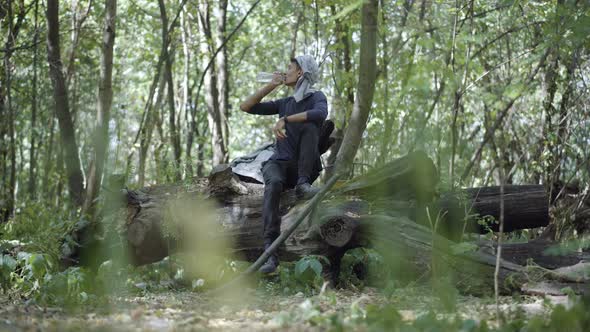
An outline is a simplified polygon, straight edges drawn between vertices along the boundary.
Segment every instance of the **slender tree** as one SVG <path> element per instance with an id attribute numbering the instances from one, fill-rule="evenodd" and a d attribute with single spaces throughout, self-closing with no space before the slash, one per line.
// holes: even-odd
<path id="1" fill-rule="evenodd" d="M 362 6 L 361 37 L 359 67 L 358 71 L 359 75 L 355 102 L 350 121 L 343 139 L 342 146 L 339 151 L 337 156 L 336 167 L 337 172 L 348 170 L 352 166 L 354 158 L 360 145 L 363 133 L 366 127 L 367 121 L 371 108 L 375 89 L 376 69 L 377 31 L 378 8 L 378 0 L 370 0 L 365 2 Z"/>
<path id="2" fill-rule="evenodd" d="M 174 99 L 174 84 L 172 68 L 173 60 L 173 45 L 170 40 L 171 38 L 168 28 L 169 25 L 164 0 L 158 0 L 162 25 L 162 41 L 165 60 L 165 66 L 164 73 L 167 84 L 167 97 L 169 117 L 170 140 L 173 150 L 175 165 L 175 172 L 176 180 L 181 180 L 181 172 L 180 168 L 181 162 L 181 153 L 180 136 L 176 124 L 176 109 Z"/>
<path id="3" fill-rule="evenodd" d="M 1 5 L 0 14 L 1 29 L 6 31 L 6 38 L 3 43 L 4 53 L 0 67 L 0 118 L 4 119 L 8 118 L 8 121 L 3 121 L 0 125 L 0 149 L 2 180 L 3 192 L 0 193 L 0 221 L 6 221 L 12 214 L 14 209 L 16 198 L 16 183 L 17 175 L 16 159 L 15 116 L 14 109 L 12 103 L 12 61 L 13 49 L 28 10 L 23 0 L 18 1 L 18 10 L 13 13 L 13 0 L 8 0 Z M 7 167 L 7 158 L 10 162 L 10 168 Z"/>
<path id="4" fill-rule="evenodd" d="M 68 96 L 61 58 L 60 46 L 59 23 L 59 0 L 48 0 L 46 13 L 47 23 L 47 45 L 49 72 L 53 88 L 53 92 L 55 111 L 57 117 L 60 130 L 61 143 L 63 150 L 69 192 L 73 201 L 77 205 L 82 205 L 83 201 L 84 181 L 76 140 L 75 131 L 69 107 Z"/>
<path id="5" fill-rule="evenodd" d="M 39 0 L 35 0 L 34 21 L 33 52 L 33 69 L 31 111 L 31 132 L 29 158 L 30 165 L 29 166 L 29 173 L 28 192 L 29 198 L 34 199 L 36 196 L 36 176 L 35 172 L 37 163 L 36 146 L 37 130 L 36 125 L 38 104 L 37 99 L 38 77 L 37 73 L 38 61 L 38 41 L 39 37 L 38 16 L 38 4 Z"/>
<path id="6" fill-rule="evenodd" d="M 228 127 L 229 113 L 229 106 L 228 102 L 229 98 L 229 79 L 228 56 L 227 46 L 224 42 L 226 38 L 227 9 L 228 1 L 226 0 L 219 0 L 218 4 L 215 8 L 215 16 L 217 23 L 217 30 L 215 36 L 215 44 L 222 48 L 216 57 L 217 80 L 217 84 L 219 103 L 219 111 L 223 138 L 226 149 L 229 143 L 229 131 Z M 228 162 L 229 155 L 227 151 L 223 162 Z"/>
<path id="7" fill-rule="evenodd" d="M 98 194 L 100 185 L 102 180 L 104 166 L 107 156 L 106 152 L 108 147 L 109 136 L 108 132 L 113 94 L 112 83 L 113 57 L 116 28 L 116 12 L 117 0 L 105 0 L 105 15 L 103 31 L 102 50 L 102 54 L 100 64 L 100 78 L 98 90 L 97 115 L 94 143 L 94 154 L 92 159 L 88 176 L 85 201 L 83 210 L 93 216 L 94 212 L 95 200 Z"/>
<path id="8" fill-rule="evenodd" d="M 213 166 L 227 162 L 227 149 L 224 143 L 222 117 L 219 106 L 219 92 L 217 83 L 218 79 L 216 66 L 212 63 L 210 68 L 205 74 L 204 82 L 205 92 L 205 98 L 208 114 L 208 122 L 211 135 L 211 141 L 213 154 L 212 159 Z M 204 1 L 201 5 L 199 11 L 199 17 L 200 29 L 203 33 L 205 38 L 206 43 L 201 43 L 201 51 L 206 54 L 210 54 L 212 59 L 215 51 L 215 47 L 213 41 L 212 28 L 210 18 L 210 5 L 208 1 Z"/>

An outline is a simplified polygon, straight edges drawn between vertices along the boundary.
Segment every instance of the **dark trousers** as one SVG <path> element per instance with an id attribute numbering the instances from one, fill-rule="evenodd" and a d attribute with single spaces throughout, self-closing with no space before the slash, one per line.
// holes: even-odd
<path id="1" fill-rule="evenodd" d="M 285 189 L 293 188 L 297 183 L 305 182 L 312 183 L 318 176 L 321 169 L 321 164 L 319 158 L 318 144 L 319 136 L 319 128 L 312 123 L 305 123 L 303 126 L 297 150 L 296 158 L 288 161 L 280 160 L 270 160 L 265 163 L 262 170 L 265 184 L 264 198 L 262 216 L 264 224 L 264 230 L 263 237 L 266 245 L 271 243 L 280 235 L 280 223 L 279 206 L 281 193 Z"/>

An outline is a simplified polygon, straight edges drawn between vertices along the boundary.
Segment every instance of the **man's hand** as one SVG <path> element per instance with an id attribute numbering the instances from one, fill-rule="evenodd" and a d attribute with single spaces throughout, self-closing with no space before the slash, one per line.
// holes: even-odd
<path id="1" fill-rule="evenodd" d="M 284 131 L 285 129 L 285 123 L 283 118 L 280 118 L 276 123 L 273 128 L 273 132 L 276 138 L 280 140 L 281 139 L 283 139 L 287 137 Z"/>
<path id="2" fill-rule="evenodd" d="M 281 72 L 276 71 L 273 73 L 273 77 L 271 82 L 269 83 L 271 84 L 275 87 L 277 87 L 285 83 L 286 74 Z"/>
<path id="3" fill-rule="evenodd" d="M 274 72 L 272 81 L 267 84 L 260 89 L 255 93 L 247 98 L 245 101 L 240 104 L 240 110 L 245 112 L 249 112 L 253 106 L 260 102 L 266 96 L 270 93 L 277 87 L 284 84 L 286 77 L 285 73 L 278 72 Z"/>

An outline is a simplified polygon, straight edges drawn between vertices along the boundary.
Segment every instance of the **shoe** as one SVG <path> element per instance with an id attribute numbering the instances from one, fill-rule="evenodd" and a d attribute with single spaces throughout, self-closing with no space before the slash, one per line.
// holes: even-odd
<path id="1" fill-rule="evenodd" d="M 300 199 L 310 199 L 314 196 L 319 192 L 319 189 L 315 187 L 308 183 L 302 183 L 295 186 L 296 196 Z"/>
<path id="2" fill-rule="evenodd" d="M 275 272 L 279 264 L 278 256 L 274 252 L 263 265 L 259 268 L 259 272 L 263 273 L 264 274 L 269 274 Z M 270 248 L 270 245 L 265 245 L 265 252 L 269 246 Z"/>

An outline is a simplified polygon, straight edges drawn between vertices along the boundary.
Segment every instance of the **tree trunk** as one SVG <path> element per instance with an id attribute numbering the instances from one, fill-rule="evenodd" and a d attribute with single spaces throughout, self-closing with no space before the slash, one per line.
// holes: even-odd
<path id="1" fill-rule="evenodd" d="M 297 17 L 292 29 L 292 34 L 290 46 L 290 58 L 295 58 L 296 56 L 297 44 L 297 37 L 299 29 L 299 27 L 303 18 L 303 10 L 298 7 L 294 10 L 296 10 L 296 17 Z M 335 5 L 331 5 L 332 9 Z"/>
<path id="2" fill-rule="evenodd" d="M 499 228 L 501 195 L 499 186 L 489 187 L 470 188 L 454 193 L 444 193 L 430 213 L 432 217 L 440 213 L 441 217 L 439 232 L 448 238 L 456 241 L 460 240 L 465 232 L 485 234 L 491 231 L 497 232 Z M 505 206 L 504 219 L 504 231 L 510 232 L 515 230 L 542 227 L 549 225 L 548 204 L 548 195 L 542 185 L 505 185 L 503 198 Z"/>
<path id="3" fill-rule="evenodd" d="M 224 141 L 224 145 L 227 149 L 229 142 L 229 131 L 228 127 L 229 115 L 229 81 L 228 58 L 227 46 L 223 46 L 221 50 L 216 56 L 217 84 L 219 103 L 219 113 L 221 117 L 222 136 Z M 227 37 L 226 34 L 227 10 L 228 0 L 219 0 L 218 6 L 215 9 L 215 14 L 217 22 L 216 45 L 221 46 Z M 227 164 L 229 156 L 226 151 L 225 162 Z"/>
<path id="4" fill-rule="evenodd" d="M 172 70 L 173 56 L 172 46 L 169 47 L 165 46 L 171 44 L 170 40 L 171 38 L 168 32 L 168 19 L 164 2 L 163 0 L 158 0 L 162 25 L 162 42 L 165 60 L 165 71 L 164 73 L 167 84 L 167 96 L 169 116 L 170 140 L 173 150 L 175 165 L 175 172 L 176 180 L 178 181 L 182 178 L 180 164 L 181 166 L 181 153 L 180 138 L 176 124 L 176 114 L 174 98 L 174 83 Z"/>
<path id="5" fill-rule="evenodd" d="M 145 181 L 146 166 L 147 160 L 148 150 L 151 143 L 154 126 L 157 115 L 160 110 L 163 97 L 166 80 L 164 74 L 161 73 L 157 87 L 157 92 L 155 104 L 150 104 L 146 110 L 146 116 L 144 124 L 141 129 L 140 136 L 139 161 L 138 170 L 138 186 L 143 188 Z"/>
<path id="6" fill-rule="evenodd" d="M 222 117 L 219 106 L 219 91 L 217 85 L 217 67 L 213 64 L 207 72 L 205 76 L 205 98 L 208 114 L 208 122 L 211 135 L 212 153 L 213 151 L 212 162 L 213 167 L 227 162 L 227 153 L 223 135 Z M 201 44 L 201 51 L 205 54 L 209 53 L 212 57 L 214 53 L 214 45 L 210 44 L 213 40 L 210 19 L 210 8 L 208 2 L 203 2 L 200 7 L 199 15 L 200 17 L 199 21 L 201 30 L 205 36 L 206 42 Z"/>
<path id="7" fill-rule="evenodd" d="M 11 58 L 13 53 L 12 48 L 16 41 L 23 23 L 26 13 L 24 3 L 20 3 L 15 22 L 13 15 L 13 6 L 12 1 L 6 1 L 2 10 L 3 21 L 6 23 L 6 27 L 0 27 L 6 29 L 7 32 L 6 39 L 3 44 L 4 54 L 0 68 L 0 118 L 4 119 L 8 117 L 8 121 L 4 121 L 0 126 L 1 153 L 3 178 L 2 184 L 4 191 L 0 193 L 0 221 L 6 221 L 12 215 L 15 203 L 16 177 L 16 145 L 14 124 L 15 120 L 14 111 L 12 107 L 11 90 Z M 10 170 L 7 171 L 6 157 L 10 158 Z M 9 147 L 4 146 L 8 140 Z M 5 177 L 9 173 L 8 182 Z M 4 136 L 8 133 L 8 139 Z"/>
<path id="8" fill-rule="evenodd" d="M 47 140 L 47 146 L 45 150 L 45 154 L 44 171 L 42 183 L 42 191 L 44 195 L 43 198 L 48 200 L 50 189 L 50 174 L 52 173 L 53 167 L 52 163 L 54 155 L 53 153 L 54 149 L 55 118 L 54 113 L 50 111 L 49 116 L 49 136 Z"/>
<path id="9" fill-rule="evenodd" d="M 107 0 L 105 3 L 105 18 L 103 34 L 102 53 L 100 69 L 100 78 L 98 90 L 97 117 L 97 124 L 95 129 L 94 148 L 94 154 L 90 169 L 88 176 L 86 196 L 83 211 L 90 214 L 92 221 L 94 214 L 95 200 L 98 194 L 102 179 L 104 165 L 107 156 L 106 152 L 108 148 L 109 138 L 108 132 L 113 95 L 112 84 L 113 54 L 116 27 L 115 23 L 116 15 L 116 0 Z"/>
<path id="10" fill-rule="evenodd" d="M 50 76 L 52 81 L 55 106 L 56 113 L 60 129 L 60 134 L 64 155 L 68 184 L 69 192 L 73 202 L 79 206 L 83 204 L 83 184 L 84 180 L 81 168 L 73 123 L 69 108 L 68 99 L 65 80 L 62 67 L 59 36 L 59 2 L 56 0 L 48 0 L 47 5 L 47 47 Z"/>
<path id="11" fill-rule="evenodd" d="M 188 189 L 178 186 L 155 186 L 136 191 L 129 191 L 126 196 L 128 204 L 128 212 L 125 224 L 127 241 L 130 249 L 131 261 L 139 265 L 159 260 L 169 254 L 168 245 L 171 241 L 163 236 L 162 229 L 169 213 L 175 213 L 168 205 L 183 199 L 196 199 L 203 194 L 218 205 L 219 220 L 223 220 L 224 227 L 223 236 L 233 237 L 235 241 L 235 249 L 247 257 L 252 257 L 262 246 L 262 225 L 261 214 L 263 199 L 263 184 L 241 182 L 230 168 L 226 167 L 211 174 L 208 179 L 196 178 Z M 344 197 L 350 195 L 369 198 L 380 196 L 418 201 L 431 199 L 436 179 L 435 170 L 431 162 L 424 153 L 417 152 L 399 159 L 373 172 L 341 186 L 335 194 Z M 281 200 L 281 209 L 283 216 L 293 208 L 300 209 L 301 207 L 292 190 L 284 193 Z M 356 214 L 366 213 L 368 205 L 363 202 L 355 203 L 353 201 L 345 204 L 352 204 Z M 310 251 L 298 245 L 293 252 Z M 317 209 L 325 211 L 338 211 L 338 206 L 327 209 Z M 421 179 L 422 183 L 410 183 L 412 179 Z M 296 254 L 286 254 L 286 256 L 296 257 Z M 319 219 L 325 219 L 325 216 L 320 216 Z"/>
<path id="12" fill-rule="evenodd" d="M 180 14 L 180 21 L 183 56 L 182 101 L 181 113 L 184 115 L 184 120 L 187 131 L 187 137 L 192 137 L 193 133 L 189 133 L 191 130 L 191 120 L 188 116 L 190 112 L 189 111 L 192 106 L 192 92 L 194 85 L 189 87 L 190 70 L 192 61 L 192 54 L 190 41 L 191 35 L 188 31 L 187 22 L 184 9 Z M 192 142 L 187 142 L 185 153 L 184 170 L 185 168 L 185 178 L 191 178 L 194 176 L 190 147 L 192 147 Z M 180 114 L 178 118 L 182 118 Z"/>
<path id="13" fill-rule="evenodd" d="M 343 50 L 342 55 L 338 54 L 335 56 L 336 76 L 336 82 L 343 82 L 343 84 L 334 84 L 335 93 L 332 102 L 332 107 L 331 118 L 336 126 L 334 134 L 335 142 L 330 148 L 330 152 L 326 160 L 326 164 L 324 178 L 329 179 L 334 174 L 336 159 L 341 146 L 351 107 L 354 103 L 354 95 L 350 80 L 346 78 L 346 74 L 352 72 L 352 66 L 350 56 L 349 25 L 341 19 L 335 20 L 335 32 L 339 39 L 339 43 L 342 44 Z M 334 17 L 337 14 L 335 5 L 331 5 L 331 13 Z M 299 14 L 302 18 L 303 11 Z"/>
<path id="14" fill-rule="evenodd" d="M 378 0 L 369 0 L 362 5 L 362 18 L 359 73 L 359 78 L 354 107 L 348 127 L 344 136 L 341 149 L 338 153 L 336 165 L 337 172 L 339 169 L 345 170 L 350 168 L 352 164 L 361 141 L 362 135 L 365 129 L 373 98 L 375 88 L 376 68 L 377 23 L 378 11 Z"/>
<path id="15" fill-rule="evenodd" d="M 16 157 L 15 124 L 15 119 L 14 110 L 12 106 L 12 95 L 11 86 L 12 82 L 11 73 L 10 51 L 7 51 L 4 57 L 4 61 L 6 96 L 6 108 L 8 115 L 9 152 L 10 166 L 9 180 L 7 189 L 8 189 L 6 208 L 3 214 L 0 218 L 5 221 L 9 219 L 13 214 L 16 200 L 15 194 L 16 188 Z"/>
<path id="16" fill-rule="evenodd" d="M 34 48 L 33 51 L 33 74 L 32 85 L 31 118 L 31 136 L 29 160 L 29 172 L 28 193 L 29 199 L 35 199 L 36 195 L 36 183 L 37 183 L 35 171 L 37 166 L 36 144 L 37 132 L 36 128 L 37 110 L 38 103 L 37 100 L 37 85 L 38 81 L 37 77 L 38 55 L 38 41 L 39 37 L 38 26 L 38 6 L 39 0 L 35 0 L 34 25 L 35 32 L 33 39 Z"/>

